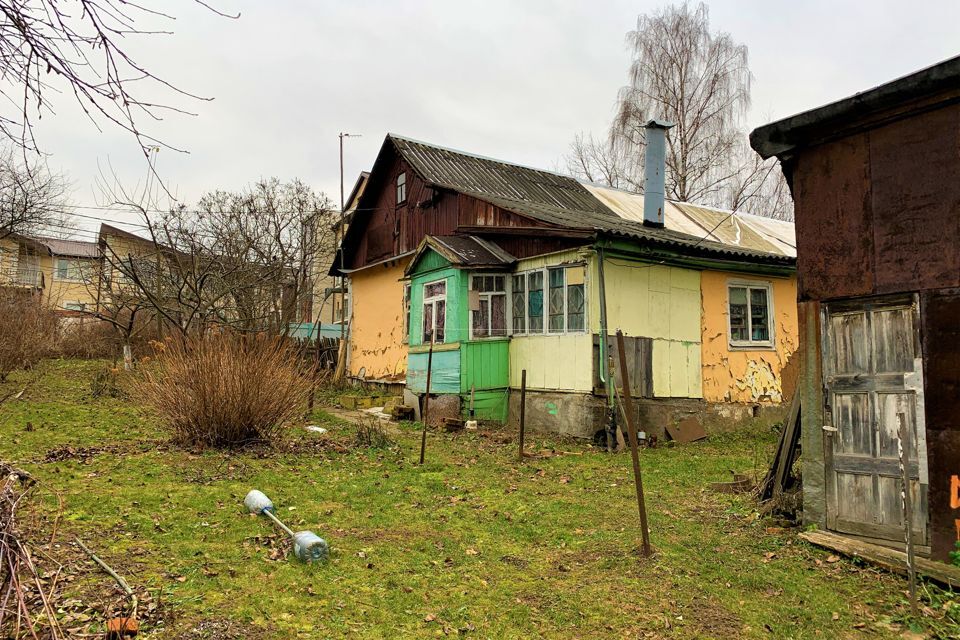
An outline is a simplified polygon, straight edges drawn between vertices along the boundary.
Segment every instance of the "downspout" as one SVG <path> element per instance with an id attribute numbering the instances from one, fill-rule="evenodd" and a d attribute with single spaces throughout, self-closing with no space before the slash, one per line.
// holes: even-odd
<path id="1" fill-rule="evenodd" d="M 598 288 L 600 307 L 600 321 L 599 368 L 601 381 L 604 385 L 607 403 L 606 430 L 607 452 L 615 451 L 615 418 L 614 395 L 612 389 L 612 383 L 609 368 L 609 357 L 607 353 L 608 326 L 607 321 L 607 308 L 605 290 L 604 259 L 603 249 L 599 246 L 596 250 L 598 270 Z"/>

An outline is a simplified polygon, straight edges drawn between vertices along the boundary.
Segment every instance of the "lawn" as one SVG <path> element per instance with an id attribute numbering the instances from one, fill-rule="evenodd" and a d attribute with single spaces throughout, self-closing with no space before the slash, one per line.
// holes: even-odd
<path id="1" fill-rule="evenodd" d="M 354 425 L 321 409 L 309 420 L 330 430 L 321 435 L 294 425 L 283 446 L 240 453 L 190 452 L 172 446 L 157 420 L 131 400 L 91 397 L 90 384 L 102 362 L 49 361 L 21 398 L 0 405 L 0 459 L 23 467 L 43 483 L 26 508 L 28 530 L 40 544 L 48 540 L 60 493 L 64 506 L 56 544 L 43 552 L 66 565 L 61 589 L 67 621 L 92 633 L 101 622 L 84 617 L 118 600 L 116 588 L 70 542 L 79 535 L 121 573 L 141 595 L 146 626 L 142 638 L 383 638 L 457 636 L 484 638 L 901 638 L 907 611 L 903 580 L 832 556 L 796 539 L 797 531 L 758 516 L 750 496 L 718 494 L 707 489 L 708 482 L 729 479 L 731 470 L 761 474 L 776 441 L 775 433 L 753 426 L 695 444 L 643 450 L 641 454 L 655 557 L 645 560 L 638 554 L 639 532 L 629 455 L 607 455 L 583 444 L 535 434 L 530 448 L 560 454 L 519 463 L 508 433 L 428 434 L 427 465 L 415 465 L 420 440 L 415 425 L 392 426 L 397 447 L 373 450 L 353 446 Z M 289 525 L 315 531 L 332 545 L 329 563 L 310 566 L 291 561 L 270 522 L 245 514 L 241 502 L 251 487 L 268 493 Z M 0 390 L 1 397 L 35 376 L 16 373 Z M 926 616 L 914 629 L 928 632 L 940 623 Z"/>

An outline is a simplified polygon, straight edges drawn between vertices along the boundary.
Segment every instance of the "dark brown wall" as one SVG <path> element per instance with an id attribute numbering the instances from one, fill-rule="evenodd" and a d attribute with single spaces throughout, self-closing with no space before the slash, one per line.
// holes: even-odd
<path id="1" fill-rule="evenodd" d="M 549 228 L 545 224 L 500 208 L 472 196 L 429 187 L 399 156 L 394 155 L 390 161 L 375 169 L 362 199 L 355 224 L 348 237 L 356 235 L 356 244 L 352 247 L 348 245 L 345 257 L 348 269 L 354 269 L 414 250 L 426 235 L 452 235 L 461 227 L 489 227 L 493 233 L 500 228 Z M 549 238 L 534 232 L 528 235 L 489 236 L 515 257 L 520 258 L 574 246 L 568 239 Z M 402 170 L 407 172 L 407 201 L 404 205 L 396 206 L 396 178 Z"/>
<path id="2" fill-rule="evenodd" d="M 953 478 L 960 478 L 960 392 L 960 288 L 928 293 L 922 296 L 921 303 L 923 314 L 922 330 L 925 359 L 924 363 L 926 427 L 928 454 L 930 522 L 933 553 L 936 558 L 946 561 L 960 535 L 960 509 L 953 506 Z"/>
<path id="3" fill-rule="evenodd" d="M 877 117 L 847 137 L 801 150 L 792 161 L 798 253 L 798 293 L 802 306 L 810 301 L 904 292 L 920 292 L 921 326 L 924 366 L 924 396 L 929 478 L 930 527 L 933 556 L 944 561 L 960 536 L 960 508 L 953 508 L 952 478 L 960 475 L 960 220 L 960 105 L 952 104 L 896 119 Z M 806 378 L 803 383 L 806 391 L 820 382 Z"/>
<path id="4" fill-rule="evenodd" d="M 890 123 L 801 151 L 794 161 L 793 179 L 797 222 L 799 298 L 805 300 L 960 287 L 960 105 L 955 104 Z"/>

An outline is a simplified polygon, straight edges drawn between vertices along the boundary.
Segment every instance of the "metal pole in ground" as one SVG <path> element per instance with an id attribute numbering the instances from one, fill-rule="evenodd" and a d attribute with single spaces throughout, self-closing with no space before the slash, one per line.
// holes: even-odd
<path id="1" fill-rule="evenodd" d="M 423 425 L 422 430 L 421 445 L 419 462 L 420 466 L 424 464 L 426 439 L 429 411 L 429 406 L 431 382 L 433 342 L 433 332 L 431 332 L 428 354 L 426 381 L 423 410 L 421 416 Z"/>
<path id="2" fill-rule="evenodd" d="M 623 333 L 618 329 L 617 338 L 620 370 L 623 387 L 623 399 L 628 429 L 639 514 L 641 527 L 643 550 L 644 557 L 650 557 L 652 553 L 650 542 L 641 472 L 639 460 L 637 430 L 635 425 L 632 398 L 627 367 Z"/>
<path id="3" fill-rule="evenodd" d="M 523 369 L 521 375 L 520 415 L 519 416 L 519 459 L 522 461 L 524 457 L 525 414 L 526 379 L 526 369 Z"/>
<path id="4" fill-rule="evenodd" d="M 910 483 L 909 461 L 911 448 L 910 430 L 905 425 L 905 414 L 898 412 L 898 445 L 899 463 L 901 478 L 901 494 L 904 523 L 910 603 L 912 616 L 918 618 L 918 610 L 916 586 L 915 555 L 913 535 L 912 517 L 913 513 Z"/>

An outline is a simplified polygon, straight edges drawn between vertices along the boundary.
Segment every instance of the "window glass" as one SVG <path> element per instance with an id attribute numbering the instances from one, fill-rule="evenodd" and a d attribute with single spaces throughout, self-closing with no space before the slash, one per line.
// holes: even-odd
<path id="1" fill-rule="evenodd" d="M 568 285 L 566 290 L 567 294 L 567 331 L 583 331 L 585 327 L 585 321 L 584 284 Z"/>
<path id="2" fill-rule="evenodd" d="M 512 315 L 512 328 L 514 334 L 521 334 L 526 332 L 525 322 L 526 318 L 525 313 L 526 309 L 525 290 L 526 275 L 520 274 L 512 277 L 512 303 L 511 307 Z"/>
<path id="3" fill-rule="evenodd" d="M 549 332 L 564 332 L 564 269 L 548 269 L 549 277 Z"/>
<path id="4" fill-rule="evenodd" d="M 490 335 L 496 337 L 502 337 L 507 335 L 506 306 L 506 294 L 497 294 L 490 297 Z"/>
<path id="5" fill-rule="evenodd" d="M 543 321 L 543 271 L 536 271 L 528 274 L 528 314 L 529 324 L 528 329 L 530 333 L 542 333 L 544 328 Z"/>
<path id="6" fill-rule="evenodd" d="M 431 334 L 433 327 L 433 313 L 434 303 L 425 303 L 423 309 L 423 327 L 422 342 L 426 344 L 430 342 L 431 338 Z"/>
<path id="7" fill-rule="evenodd" d="M 489 312 L 490 302 L 488 298 L 481 298 L 479 302 L 479 309 L 472 310 L 472 329 L 474 337 L 487 337 L 489 334 L 489 328 L 490 316 Z"/>
<path id="8" fill-rule="evenodd" d="M 751 339 L 754 341 L 767 342 L 770 338 L 768 320 L 767 290 L 759 288 L 750 288 L 750 297 Z"/>
<path id="9" fill-rule="evenodd" d="M 729 304 L 730 326 L 731 340 L 736 341 L 747 341 L 749 337 L 747 322 L 747 289 L 743 287 L 731 287 L 729 290 Z"/>
<path id="10" fill-rule="evenodd" d="M 435 333 L 434 342 L 443 343 L 445 338 L 445 300 L 440 300 L 435 303 L 436 307 Z"/>
<path id="11" fill-rule="evenodd" d="M 471 279 L 471 289 L 476 292 L 477 300 L 477 308 L 471 309 L 471 332 L 473 338 L 494 337 L 501 337 L 507 335 L 506 318 L 506 307 L 507 303 L 505 287 L 506 277 L 501 275 L 473 275 Z"/>

